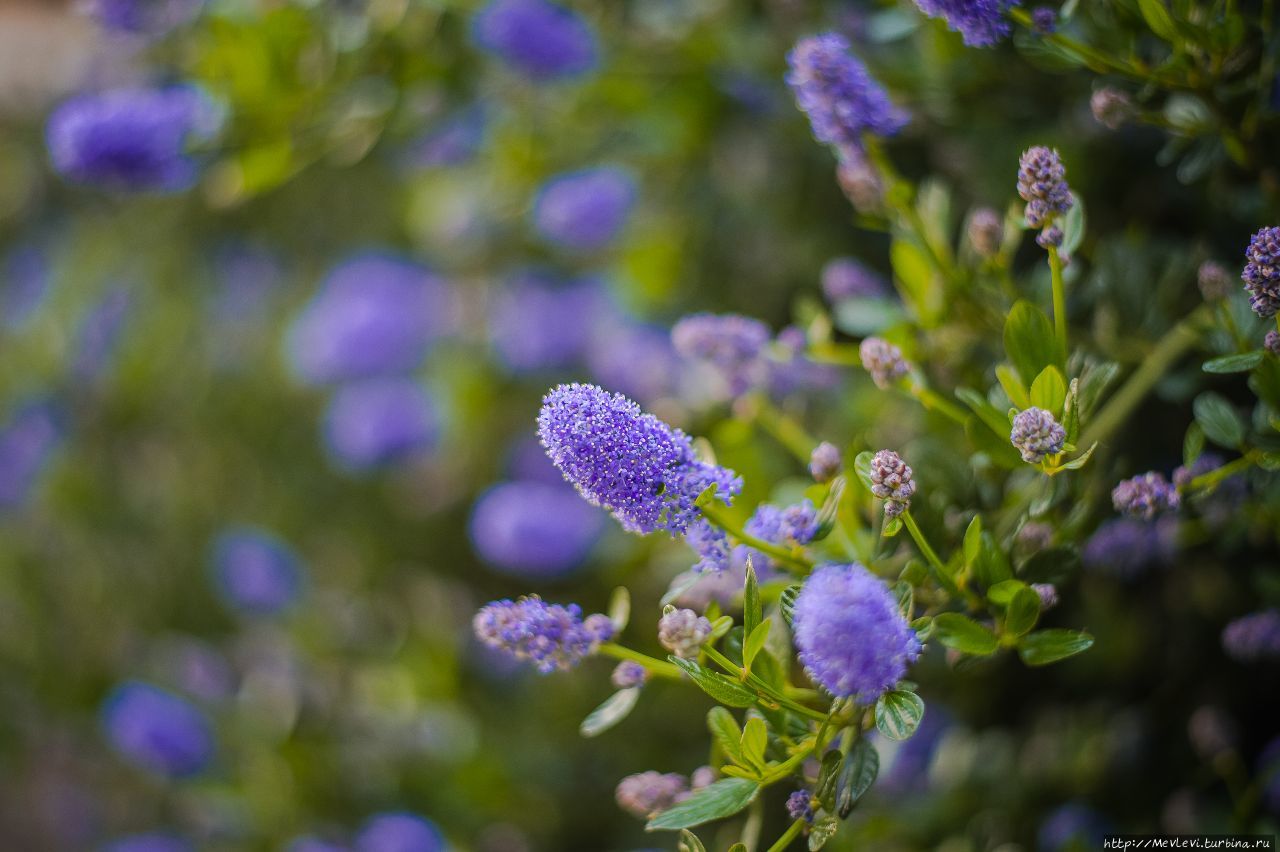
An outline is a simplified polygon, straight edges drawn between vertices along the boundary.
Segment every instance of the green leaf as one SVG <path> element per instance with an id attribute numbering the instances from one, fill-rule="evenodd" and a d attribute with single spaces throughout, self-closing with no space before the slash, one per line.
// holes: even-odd
<path id="1" fill-rule="evenodd" d="M 840 300 L 833 308 L 833 320 L 836 328 L 854 337 L 863 337 L 877 334 L 892 326 L 904 321 L 906 316 L 899 303 L 892 299 L 879 297 L 851 297 Z"/>
<path id="2" fill-rule="evenodd" d="M 1018 375 L 1016 371 L 1007 364 L 1002 363 L 996 366 L 995 371 L 997 379 L 1012 403 L 1021 410 L 1031 406 L 1030 398 L 1027 387 Z"/>
<path id="3" fill-rule="evenodd" d="M 893 690 L 880 696 L 876 703 L 874 713 L 877 728 L 882 735 L 891 740 L 906 740 L 915 732 L 925 713 L 924 702 L 913 692 L 901 690 Z"/>
<path id="4" fill-rule="evenodd" d="M 1079 379 L 1074 377 L 1069 383 L 1067 395 L 1063 405 L 1063 417 L 1062 424 L 1066 433 L 1066 441 L 1073 444 L 1077 441 L 1080 428 Z"/>
<path id="5" fill-rule="evenodd" d="M 980 515 L 975 515 L 967 527 L 963 540 L 963 553 L 966 566 L 971 568 L 981 555 L 982 536 L 982 524 Z"/>
<path id="6" fill-rule="evenodd" d="M 1010 579 L 993 585 L 987 591 L 987 600 L 998 606 L 1005 607 L 1011 602 L 1014 596 L 1019 590 L 1028 588 L 1026 584 L 1020 580 Z"/>
<path id="7" fill-rule="evenodd" d="M 734 844 L 729 848 L 728 852 L 748 852 L 746 845 L 740 842 Z"/>
<path id="8" fill-rule="evenodd" d="M 631 610 L 631 602 L 628 588 L 620 586 L 613 591 L 608 610 L 608 615 L 614 626 L 615 635 L 620 634 L 628 624 Z"/>
<path id="9" fill-rule="evenodd" d="M 677 846 L 677 852 L 707 852 L 706 847 L 697 836 L 686 830 L 682 830 Z"/>
<path id="10" fill-rule="evenodd" d="M 1058 585 L 1073 577 L 1079 570 L 1081 563 L 1079 552 L 1073 548 L 1062 546 L 1043 550 L 1030 557 L 1022 566 L 1019 572 L 1021 579 L 1028 583 L 1048 583 Z"/>
<path id="11" fill-rule="evenodd" d="M 1189 468 L 1203 453 L 1205 442 L 1205 437 L 1202 427 L 1194 421 L 1189 426 L 1184 437 L 1183 454 L 1183 464 Z"/>
<path id="12" fill-rule="evenodd" d="M 650 820 L 645 829 L 649 831 L 686 829 L 730 816 L 742 810 L 753 801 L 760 788 L 759 782 L 738 778 L 724 778 L 695 792 L 689 798 L 667 810 Z"/>
<path id="13" fill-rule="evenodd" d="M 1244 425 L 1235 410 L 1227 400 L 1215 392 L 1205 392 L 1196 397 L 1193 403 L 1194 416 L 1208 439 L 1224 447 L 1235 448 L 1239 446 L 1244 436 Z"/>
<path id="14" fill-rule="evenodd" d="M 1085 452 L 1070 460 L 1059 465 L 1057 469 L 1062 470 L 1075 470 L 1084 466 L 1088 461 L 1098 446 L 1098 442 L 1095 441 Z"/>
<path id="15" fill-rule="evenodd" d="M 1073 255 L 1082 243 L 1086 232 L 1086 224 L 1085 207 L 1081 198 L 1073 192 L 1072 197 L 1073 202 L 1062 221 L 1063 241 L 1059 249 L 1060 256 L 1067 257 Z"/>
<path id="16" fill-rule="evenodd" d="M 860 481 L 870 493 L 873 485 L 870 474 L 871 464 L 875 454 L 870 451 L 864 451 L 857 454 L 854 463 L 854 469 L 857 476 Z"/>
<path id="17" fill-rule="evenodd" d="M 750 636 L 762 619 L 762 605 L 756 573 L 753 565 L 751 556 L 747 556 L 746 577 L 744 596 L 744 635 Z"/>
<path id="18" fill-rule="evenodd" d="M 1218 357 L 1204 363 L 1201 368 L 1208 373 L 1223 374 L 1248 372 L 1261 363 L 1264 354 L 1260 349 L 1247 353 Z"/>
<path id="19" fill-rule="evenodd" d="M 1147 24 L 1154 33 L 1166 41 L 1172 43 L 1179 40 L 1177 28 L 1168 10 L 1165 6 L 1163 0 L 1138 0 L 1141 13 Z"/>
<path id="20" fill-rule="evenodd" d="M 815 820 L 811 826 L 808 841 L 808 849 L 812 852 L 817 852 L 823 848 L 829 840 L 833 838 L 839 829 L 839 822 L 834 816 L 828 815 Z"/>
<path id="21" fill-rule="evenodd" d="M 767 767 L 768 762 L 765 753 L 768 743 L 767 727 L 764 721 L 756 716 L 746 720 L 741 739 L 741 749 L 747 765 L 762 771 Z"/>
<path id="22" fill-rule="evenodd" d="M 1012 308 L 1005 323 L 1003 336 L 1006 352 L 1025 384 L 1030 385 L 1046 366 L 1060 364 L 1063 357 L 1059 350 L 1050 321 L 1041 309 L 1025 300 L 1019 300 Z"/>
<path id="23" fill-rule="evenodd" d="M 971 388 L 963 387 L 956 389 L 955 395 L 969 406 L 980 419 L 1003 441 L 1007 441 L 1009 437 L 1010 425 L 1006 414 L 998 409 L 979 393 Z"/>
<path id="24" fill-rule="evenodd" d="M 934 634 L 940 642 L 948 647 L 976 656 L 986 656 L 994 653 L 999 646 L 994 634 L 986 627 L 959 613 L 944 612 L 934 618 Z"/>
<path id="25" fill-rule="evenodd" d="M 1061 411 L 1066 400 L 1067 388 L 1066 382 L 1061 373 L 1055 366 L 1047 366 L 1033 381 L 1030 392 L 1030 399 L 1033 406 L 1047 410 L 1056 417 L 1060 416 Z"/>
<path id="26" fill-rule="evenodd" d="M 945 306 L 941 283 L 925 251 L 913 243 L 905 240 L 894 240 L 890 253 L 891 263 L 900 294 L 924 326 L 932 326 L 941 315 Z"/>
<path id="27" fill-rule="evenodd" d="M 909 583 L 900 580 L 891 587 L 891 591 L 897 602 L 898 608 L 904 619 L 910 621 L 913 615 L 914 597 L 914 592 L 912 587 Z"/>
<path id="28" fill-rule="evenodd" d="M 1024 663 L 1030 666 L 1043 666 L 1078 654 L 1093 646 L 1094 638 L 1086 632 L 1063 629 L 1049 629 L 1031 633 L 1023 637 L 1018 644 L 1018 652 Z"/>
<path id="29" fill-rule="evenodd" d="M 749 668 L 765 644 L 770 633 L 771 619 L 765 619 L 759 623 L 753 631 L 745 638 L 743 646 L 743 665 Z"/>
<path id="30" fill-rule="evenodd" d="M 743 708 L 753 706 L 757 699 L 756 694 L 741 684 L 717 673 L 706 670 L 693 661 L 684 659 L 670 654 L 668 659 L 684 671 L 696 685 L 718 702 L 727 706 Z"/>
<path id="31" fill-rule="evenodd" d="M 891 518 L 886 519 L 882 529 L 882 537 L 887 538 L 891 538 L 897 535 L 903 529 L 903 522 L 900 516 L 896 516 Z"/>
<path id="32" fill-rule="evenodd" d="M 1093 412 L 1103 393 L 1121 373 L 1120 365 L 1113 362 L 1106 362 L 1088 367 L 1082 374 L 1079 393 L 1080 405 L 1082 415 Z"/>
<path id="33" fill-rule="evenodd" d="M 745 760 L 741 747 L 742 732 L 732 714 L 722 706 L 717 705 L 708 712 L 707 719 L 707 726 L 710 732 L 727 756 L 735 763 L 744 764 Z"/>
<path id="34" fill-rule="evenodd" d="M 635 706 L 641 691 L 639 687 L 632 687 L 617 691 L 586 717 L 580 724 L 579 731 L 583 737 L 594 737 L 613 727 L 627 717 Z"/>
<path id="35" fill-rule="evenodd" d="M 785 622 L 789 628 L 793 627 L 793 617 L 795 602 L 801 591 L 802 587 L 798 584 L 794 584 L 786 587 L 781 594 L 779 602 L 779 607 Z"/>
<path id="36" fill-rule="evenodd" d="M 1032 589 L 1025 587 L 1015 593 L 1007 606 L 1004 621 L 1004 632 L 1014 636 L 1022 636 L 1033 628 L 1040 614 L 1041 604 L 1040 596 Z"/>
<path id="37" fill-rule="evenodd" d="M 709 643 L 714 643 L 727 634 L 733 627 L 733 617 L 726 615 L 719 617 L 712 621 L 712 629 L 706 640 Z"/>
<path id="38" fill-rule="evenodd" d="M 841 819 L 846 818 L 851 812 L 855 804 L 872 785 L 877 777 L 879 768 L 879 756 L 875 748 L 865 738 L 859 738 L 853 745 L 845 758 L 837 781 L 836 796 L 836 812 Z"/>
<path id="39" fill-rule="evenodd" d="M 844 762 L 844 755 L 837 749 L 831 749 L 826 752 L 823 757 L 814 791 L 814 797 L 821 803 L 823 808 L 829 811 L 834 811 L 839 776 Z"/>

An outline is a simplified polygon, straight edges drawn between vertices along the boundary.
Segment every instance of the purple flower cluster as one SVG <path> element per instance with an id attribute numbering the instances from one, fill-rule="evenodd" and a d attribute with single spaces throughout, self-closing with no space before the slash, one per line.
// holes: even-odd
<path id="1" fill-rule="evenodd" d="M 644 666 L 637 662 L 629 660 L 624 660 L 617 665 L 611 675 L 611 684 L 619 689 L 632 688 L 642 686 L 646 683 L 649 677 L 649 672 Z"/>
<path id="2" fill-rule="evenodd" d="M 821 287 L 824 295 L 828 302 L 834 305 L 851 298 L 885 298 L 888 293 L 888 288 L 883 277 L 855 259 L 847 257 L 839 257 L 831 260 L 823 268 L 821 274 Z"/>
<path id="3" fill-rule="evenodd" d="M 1137 576 L 1150 566 L 1165 562 L 1171 559 L 1176 548 L 1176 542 L 1172 535 L 1174 531 L 1173 522 L 1160 521 L 1155 523 L 1147 523 L 1126 518 L 1114 518 L 1102 523 L 1085 544 L 1082 553 L 1083 564 L 1091 570 L 1106 572 L 1123 579 L 1129 579 Z"/>
<path id="4" fill-rule="evenodd" d="M 603 532 L 605 517 L 595 508 L 582 501 L 561 479 L 553 484 L 535 481 L 518 481 L 499 484 L 485 492 L 474 504 L 468 528 L 471 540 L 476 551 L 487 564 L 508 574 L 540 578 L 551 578 L 564 575 L 582 564 Z"/>
<path id="5" fill-rule="evenodd" d="M 684 317 L 674 325 L 671 336 L 674 349 L 681 357 L 711 363 L 728 385 L 730 393 L 736 397 L 761 382 L 763 365 L 761 356 L 771 337 L 768 327 L 757 320 L 734 314 L 716 315 L 707 312 Z"/>
<path id="6" fill-rule="evenodd" d="M 991 47 L 1009 35 L 1011 28 L 1004 14 L 1010 8 L 1020 5 L 1020 0 L 916 0 L 916 4 L 925 15 L 936 18 L 943 18 L 950 29 L 960 33 L 965 44 L 972 47 Z"/>
<path id="7" fill-rule="evenodd" d="M 686 541 L 699 557 L 699 561 L 692 567 L 695 573 L 719 573 L 731 566 L 731 554 L 727 537 L 724 531 L 702 520 L 691 525 L 686 534 Z"/>
<path id="8" fill-rule="evenodd" d="M 203 713 L 187 701 L 167 691 L 146 683 L 131 681 L 120 685 L 106 698 L 101 710 L 101 721 L 108 740 L 120 755 L 136 766 L 172 778 L 181 778 L 194 775 L 204 770 L 213 758 L 214 742 L 211 725 Z"/>
<path id="9" fill-rule="evenodd" d="M 223 532 L 214 540 L 210 555 L 210 565 L 217 590 L 224 601 L 232 608 L 255 615 L 271 615 L 281 612 L 292 604 L 301 592 L 303 574 L 300 560 L 292 549 L 280 537 L 261 529 L 250 527 L 236 527 Z"/>
<path id="10" fill-rule="evenodd" d="M 1275 356 L 1280 356 L 1280 331 L 1273 329 L 1268 331 L 1264 337 L 1264 347 L 1267 352 Z"/>
<path id="11" fill-rule="evenodd" d="M 489 330 L 494 348 L 506 366 L 514 372 L 561 369 L 571 366 L 584 354 L 591 342 L 595 318 L 603 314 L 606 297 L 599 283 L 593 280 L 565 283 L 555 281 L 551 276 L 533 271 L 526 271 L 509 280 L 497 295 L 489 312 Z"/>
<path id="12" fill-rule="evenodd" d="M 1265 318 L 1273 317 L 1280 308 L 1280 226 L 1263 227 L 1253 235 L 1246 251 L 1246 264 L 1241 275 L 1252 308 L 1258 316 Z"/>
<path id="13" fill-rule="evenodd" d="M 1022 154 L 1019 165 L 1017 187 L 1020 197 L 1026 202 L 1025 217 L 1027 224 L 1033 228 L 1040 228 L 1050 225 L 1054 216 L 1067 212 L 1074 203 L 1065 176 L 1065 168 L 1057 151 L 1043 146 L 1034 146 Z"/>
<path id="14" fill-rule="evenodd" d="M 406 811 L 395 811 L 372 815 L 364 824 L 355 836 L 353 852 L 444 852 L 446 847 L 445 841 L 435 823 L 417 814 Z"/>
<path id="15" fill-rule="evenodd" d="M 860 156 L 864 132 L 886 137 L 894 135 L 908 122 L 907 113 L 893 105 L 883 88 L 871 77 L 863 63 L 850 53 L 850 43 L 843 37 L 833 32 L 801 39 L 788 55 L 789 72 L 786 79 L 793 92 L 798 106 L 809 118 L 815 138 L 820 142 L 833 146 L 842 159 Z"/>
<path id="16" fill-rule="evenodd" d="M 812 823 L 814 816 L 812 795 L 806 790 L 798 790 L 790 794 L 786 802 L 786 810 L 790 820 L 804 820 Z"/>
<path id="17" fill-rule="evenodd" d="M 578 76 L 593 69 L 597 65 L 599 53 L 595 35 L 585 20 L 571 9 L 543 0 L 491 0 L 473 19 L 472 34 L 477 45 L 498 57 L 513 70 L 534 81 L 547 81 Z"/>
<path id="18" fill-rule="evenodd" d="M 890 689 L 905 675 L 908 665 L 918 658 L 922 646 L 898 608 L 896 600 L 882 581 L 859 564 L 822 566 L 809 576 L 795 602 L 793 624 L 800 660 L 809 676 L 833 695 L 839 697 L 856 697 L 859 703 L 868 704 Z"/>
<path id="19" fill-rule="evenodd" d="M 84 9 L 103 29 L 125 33 L 154 36 L 166 33 L 195 19 L 203 8 L 206 0 L 89 0 Z"/>
<path id="20" fill-rule="evenodd" d="M 863 367 L 867 370 L 876 386 L 886 390 L 909 372 L 909 367 L 898 347 L 878 337 L 867 337 L 859 345 L 859 354 Z"/>
<path id="21" fill-rule="evenodd" d="M 799 503 L 783 508 L 767 503 L 760 504 L 745 526 L 745 531 L 753 536 L 787 548 L 811 543 L 817 533 L 819 524 L 816 510 L 811 501 L 806 499 Z M 774 561 L 766 555 L 744 545 L 740 545 L 740 558 L 743 562 L 749 554 L 757 571 L 777 569 Z"/>
<path id="22" fill-rule="evenodd" d="M 1036 407 L 1032 407 L 1018 413 L 1013 419 L 1010 440 L 1014 447 L 1018 449 L 1024 461 L 1031 464 L 1038 464 L 1047 456 L 1057 455 L 1062 452 L 1065 444 L 1066 432 L 1049 411 Z"/>
<path id="23" fill-rule="evenodd" d="M 813 451 L 810 458 L 809 470 L 815 481 L 822 483 L 829 482 L 839 474 L 843 465 L 843 460 L 839 449 L 829 442 L 823 441 Z"/>
<path id="24" fill-rule="evenodd" d="M 1254 613 L 1232 621 L 1223 630 L 1222 641 L 1225 651 L 1233 658 L 1242 662 L 1250 662 L 1263 659 L 1280 657 L 1280 611 L 1273 609 Z"/>
<path id="25" fill-rule="evenodd" d="M 696 657 L 712 631 L 711 621 L 689 609 L 668 608 L 658 622 L 658 638 L 661 645 L 673 654 L 679 657 L 689 659 Z"/>
<path id="26" fill-rule="evenodd" d="M 743 482 L 732 471 L 697 460 L 689 437 L 641 410 L 637 404 L 619 394 L 611 394 L 594 385 L 572 384 L 555 387 L 545 398 L 539 417 L 539 436 L 553 462 L 586 500 L 611 512 L 628 531 L 645 534 L 664 529 L 673 534 L 684 534 L 700 516 L 693 502 L 711 484 L 728 500 L 739 493 Z"/>
<path id="27" fill-rule="evenodd" d="M 618 784 L 615 791 L 615 800 L 622 810 L 640 819 L 647 819 L 669 808 L 687 796 L 689 792 L 688 781 L 684 776 L 676 773 L 659 773 L 653 770 L 624 777 Z"/>
<path id="28" fill-rule="evenodd" d="M 554 176 L 539 191 L 533 205 L 532 219 L 535 229 L 542 238 L 554 246 L 574 252 L 586 252 L 602 249 L 617 238 L 628 221 L 636 200 L 636 183 L 628 172 L 615 167 L 596 167 Z"/>
<path id="29" fill-rule="evenodd" d="M 49 118 L 45 138 L 54 169 L 68 180 L 126 192 L 170 193 L 185 190 L 196 181 L 199 166 L 186 150 L 189 142 L 211 138 L 222 122 L 222 110 L 200 90 L 189 85 L 162 88 L 131 88 L 77 96 L 61 104 Z"/>
<path id="30" fill-rule="evenodd" d="M 1162 475 L 1156 472 L 1149 472 L 1120 482 L 1112 491 L 1113 505 L 1118 512 L 1130 517 L 1149 521 L 1162 511 L 1173 511 L 1179 508 L 1181 500 L 1177 489 Z"/>
<path id="31" fill-rule="evenodd" d="M 295 375 L 309 384 L 323 384 L 373 376 L 402 374 L 418 367 L 432 343 L 452 327 L 454 320 L 454 297 L 445 282 L 420 265 L 406 259 L 383 253 L 362 253 L 340 263 L 329 272 L 315 297 L 293 321 L 288 338 L 288 352 Z"/>
<path id="32" fill-rule="evenodd" d="M 324 414 L 323 432 L 326 447 L 337 468 L 358 473 L 380 468 L 419 453 L 429 451 L 437 445 L 441 431 L 440 418 L 433 399 L 417 380 L 407 377 L 380 377 L 348 383 L 334 393 Z"/>
<path id="33" fill-rule="evenodd" d="M 885 501 L 884 511 L 886 516 L 890 518 L 896 517 L 909 508 L 911 499 L 916 490 L 912 470 L 896 452 L 885 449 L 877 452 L 872 458 L 869 473 L 872 484 L 871 491 L 874 496 Z"/>
<path id="34" fill-rule="evenodd" d="M 474 158 L 484 140 L 488 116 L 482 108 L 474 106 L 462 109 L 433 126 L 422 136 L 410 144 L 400 159 L 402 164 L 412 169 L 427 169 L 439 167 L 460 165 Z"/>
<path id="35" fill-rule="evenodd" d="M 680 359 L 670 341 L 670 334 L 665 328 L 633 322 L 621 322 L 608 325 L 587 352 L 587 366 L 592 376 L 602 385 L 613 388 L 647 404 L 676 395 L 682 370 Z"/>
<path id="36" fill-rule="evenodd" d="M 472 621 L 475 634 L 486 646 L 508 653 L 518 659 L 530 661 L 542 673 L 570 669 L 597 650 L 600 643 L 608 641 L 614 633 L 614 626 L 606 615 L 595 614 L 583 619 L 581 607 L 575 604 L 566 606 L 546 603 L 536 595 L 521 598 L 516 601 L 502 600 L 490 603 L 479 610 Z"/>
<path id="37" fill-rule="evenodd" d="M 1057 28 L 1057 14 L 1053 8 L 1045 6 L 1037 6 L 1032 11 L 1032 21 L 1035 32 L 1041 35 L 1048 35 L 1054 33 Z"/>

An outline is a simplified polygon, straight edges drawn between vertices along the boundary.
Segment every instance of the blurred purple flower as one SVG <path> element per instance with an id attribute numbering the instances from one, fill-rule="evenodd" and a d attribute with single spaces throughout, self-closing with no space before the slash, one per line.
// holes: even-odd
<path id="1" fill-rule="evenodd" d="M 635 180 L 625 171 L 617 167 L 604 166 L 560 174 L 548 180 L 539 191 L 533 205 L 532 218 L 535 229 L 543 239 L 556 246 L 573 251 L 589 251 L 601 249 L 616 239 L 626 224 L 636 200 Z"/>
<path id="2" fill-rule="evenodd" d="M 953 723 L 952 717 L 946 710 L 935 703 L 930 703 L 928 710 L 916 731 L 909 739 L 898 744 L 888 761 L 887 767 L 881 772 L 877 782 L 890 795 L 897 797 L 926 788 L 928 771 L 944 735 L 949 731 Z"/>
<path id="3" fill-rule="evenodd" d="M 54 169 L 69 181 L 96 185 L 117 191 L 169 193 L 184 190 L 194 183 L 198 174 L 197 162 L 187 153 L 188 142 L 211 139 L 222 123 L 222 109 L 201 90 L 191 85 L 160 88 L 120 89 L 76 96 L 60 105 L 48 119 L 46 140 Z"/>
<path id="4" fill-rule="evenodd" d="M 1249 296 L 1250 306 L 1259 317 L 1270 318 L 1280 311 L 1280 225 L 1259 229 L 1252 237 L 1246 252 L 1246 261 L 1241 277 Z"/>
<path id="5" fill-rule="evenodd" d="M 173 778 L 193 776 L 206 768 L 213 758 L 214 744 L 212 728 L 206 716 L 192 704 L 174 694 L 144 682 L 130 681 L 119 685 L 106 699 L 101 710 L 102 723 L 108 740 L 122 757 L 140 768 Z"/>
<path id="6" fill-rule="evenodd" d="M 490 565 L 506 573 L 525 577 L 548 578 L 560 576 L 581 565 L 604 530 L 605 515 L 584 501 L 563 481 L 555 485 L 527 481 L 502 483 L 486 491 L 474 504 L 469 525 L 470 538 L 477 553 Z"/>
<path id="7" fill-rule="evenodd" d="M 1129 579 L 1137 576 L 1149 567 L 1170 561 L 1176 552 L 1177 520 L 1165 519 L 1152 523 L 1125 518 L 1116 518 L 1104 522 L 1085 543 L 1082 554 L 1084 566 L 1090 569 L 1112 574 L 1122 579 Z"/>
<path id="8" fill-rule="evenodd" d="M 406 811 L 376 814 L 368 819 L 355 837 L 354 852 L 445 852 L 445 841 L 434 822 L 417 814 Z"/>
<path id="9" fill-rule="evenodd" d="M 180 690 L 201 700 L 211 702 L 223 700 L 231 696 L 236 689 L 236 676 L 230 662 L 222 652 L 214 646 L 196 639 L 182 639 L 167 645 L 161 652 L 165 682 L 173 683 Z"/>
<path id="10" fill-rule="evenodd" d="M 605 387 L 612 388 L 647 405 L 676 394 L 681 367 L 679 358 L 672 345 L 669 331 L 657 326 L 624 321 L 605 328 L 592 342 L 587 354 L 588 369 L 595 380 Z"/>
<path id="11" fill-rule="evenodd" d="M 282 260 L 276 253 L 263 247 L 250 244 L 230 243 L 218 247 L 213 254 L 213 265 L 215 289 L 213 296 L 213 308 L 218 319 L 230 323 L 256 322 L 262 318 L 266 301 L 279 285 L 283 276 Z"/>
<path id="12" fill-rule="evenodd" d="M 595 34 L 585 20 L 571 9 L 543 0 L 491 0 L 472 20 L 472 35 L 477 45 L 500 58 L 513 70 L 534 81 L 544 81 L 577 76 L 596 68 L 599 53 Z"/>
<path id="13" fill-rule="evenodd" d="M 195 846 L 177 835 L 159 832 L 151 832 L 121 838 L 108 843 L 101 848 L 100 852 L 195 852 Z"/>
<path id="14" fill-rule="evenodd" d="M 487 122 L 485 111 L 479 105 L 459 110 L 431 127 L 420 137 L 409 145 L 401 158 L 401 162 L 410 168 L 423 169 L 461 165 L 474 157 L 483 143 Z"/>
<path id="15" fill-rule="evenodd" d="M 709 363 L 714 366 L 727 385 L 730 395 L 739 396 L 763 382 L 766 368 L 761 356 L 771 337 L 768 327 L 758 320 L 735 314 L 698 313 L 683 317 L 672 327 L 671 338 L 675 350 L 682 358 Z"/>
<path id="16" fill-rule="evenodd" d="M 1103 837 L 1109 830 L 1104 818 L 1091 808 L 1079 803 L 1067 803 L 1048 813 L 1042 821 L 1038 831 L 1038 849 L 1042 852 L 1065 852 L 1081 848 L 1101 848 Z"/>
<path id="17" fill-rule="evenodd" d="M 583 355 L 591 339 L 596 318 L 605 302 L 605 296 L 597 281 L 558 284 L 549 275 L 528 271 L 514 277 L 497 296 L 489 316 L 490 335 L 495 348 L 505 364 L 515 372 L 562 368 L 572 365 Z"/>
<path id="18" fill-rule="evenodd" d="M 30 245 L 21 245 L 8 252 L 0 263 L 0 325 L 9 330 L 21 329 L 40 306 L 49 289 L 51 276 L 49 259 L 43 249 Z"/>
<path id="19" fill-rule="evenodd" d="M 889 290 L 883 276 L 853 258 L 847 257 L 838 257 L 829 261 L 821 270 L 821 287 L 824 295 L 828 302 L 833 305 L 850 298 L 884 298 L 888 296 Z"/>
<path id="20" fill-rule="evenodd" d="M 943 18 L 951 30 L 961 34 L 964 44 L 973 47 L 991 47 L 1009 35 L 1011 28 L 1004 15 L 1007 9 L 1020 5 L 1020 0 L 916 0 L 916 4 L 926 16 Z"/>
<path id="21" fill-rule="evenodd" d="M 0 429 L 0 512 L 14 509 L 25 504 L 47 463 L 64 439 L 63 414 L 58 406 L 49 399 L 35 399 L 20 406 Z"/>
<path id="22" fill-rule="evenodd" d="M 86 12 L 104 29 L 125 33 L 147 35 L 161 35 L 194 20 L 202 10 L 206 0 L 89 0 L 84 5 Z"/>
<path id="23" fill-rule="evenodd" d="M 132 294 L 126 287 L 118 286 L 109 290 L 85 314 L 76 333 L 74 353 L 71 360 L 70 371 L 75 378 L 83 382 L 91 381 L 106 370 L 120 338 L 133 301 Z"/>
<path id="24" fill-rule="evenodd" d="M 1280 658 L 1280 610 L 1270 609 L 1254 613 L 1237 619 L 1229 623 L 1222 632 L 1222 645 L 1230 657 L 1242 662 L 1251 662 L 1263 659 Z"/>
<path id="25" fill-rule="evenodd" d="M 233 609 L 257 615 L 275 615 L 292 605 L 301 593 L 303 581 L 303 570 L 300 559 L 283 539 L 263 529 L 245 526 L 230 528 L 219 535 L 211 546 L 210 564 L 217 591 L 226 604 Z"/>
<path id="26" fill-rule="evenodd" d="M 304 382 L 317 384 L 411 371 L 419 366 L 432 343 L 451 329 L 454 323 L 454 302 L 449 286 L 425 268 L 411 261 L 388 254 L 369 253 L 353 256 L 332 268 L 314 298 L 293 321 L 286 344 L 294 373 Z"/>
<path id="27" fill-rule="evenodd" d="M 336 390 L 325 413 L 323 428 L 326 447 L 338 467 L 354 472 L 371 470 L 435 448 L 441 435 L 440 417 L 433 399 L 421 384 L 410 378 L 388 377 L 369 379 L 346 385 Z"/>
<path id="28" fill-rule="evenodd" d="M 536 437 L 522 437 L 511 444 L 508 451 L 505 467 L 510 480 L 529 481 L 552 485 L 562 485 L 566 483 L 564 476 L 555 466 L 548 457 L 545 449 Z"/>
<path id="29" fill-rule="evenodd" d="M 618 784 L 615 791 L 615 800 L 622 810 L 640 819 L 647 819 L 660 812 L 669 808 L 688 793 L 688 779 L 677 773 L 659 773 L 653 770 L 626 776 Z"/>
<path id="30" fill-rule="evenodd" d="M 563 605 L 546 603 L 536 594 L 513 600 L 506 599 L 490 602 L 475 614 L 472 624 L 476 637 L 488 647 L 503 651 L 517 659 L 530 661 L 541 674 L 571 669 L 586 657 L 595 653 L 601 643 L 609 640 L 614 634 L 614 625 L 606 615 L 595 614 L 582 618 L 582 608 L 576 604 Z"/>

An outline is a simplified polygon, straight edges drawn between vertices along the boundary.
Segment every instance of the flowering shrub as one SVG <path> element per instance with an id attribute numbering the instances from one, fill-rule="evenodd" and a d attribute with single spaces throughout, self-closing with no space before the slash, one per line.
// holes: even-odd
<path id="1" fill-rule="evenodd" d="M 35 49 L 23 83 L 0 61 L 0 343 L 0 674 L 4 674 L 0 835 L 25 848 L 415 852 L 675 847 L 685 852 L 886 848 L 1073 849 L 1111 831 L 1275 831 L 1280 741 L 1264 697 L 1280 660 L 1280 323 L 1277 29 L 1269 4 L 1151 0 L 1028 7 L 1017 0 L 698 4 L 493 0 L 481 3 L 206 0 L 96 0 L 44 12 L 75 49 Z"/>

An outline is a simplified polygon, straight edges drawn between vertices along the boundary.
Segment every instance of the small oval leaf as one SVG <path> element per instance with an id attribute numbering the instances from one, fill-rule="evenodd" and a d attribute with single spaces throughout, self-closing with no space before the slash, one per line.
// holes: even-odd
<path id="1" fill-rule="evenodd" d="M 645 829 L 649 831 L 676 830 L 690 828 L 738 813 L 753 801 L 759 790 L 759 782 L 741 778 L 724 778 L 695 792 L 688 798 L 650 820 Z"/>
<path id="2" fill-rule="evenodd" d="M 886 738 L 893 740 L 905 740 L 914 733 L 925 713 L 924 702 L 915 693 L 901 690 L 894 690 L 884 694 L 877 700 L 874 712 L 877 728 Z"/>

